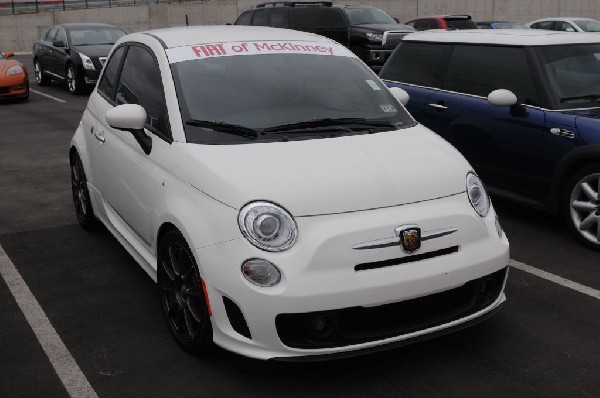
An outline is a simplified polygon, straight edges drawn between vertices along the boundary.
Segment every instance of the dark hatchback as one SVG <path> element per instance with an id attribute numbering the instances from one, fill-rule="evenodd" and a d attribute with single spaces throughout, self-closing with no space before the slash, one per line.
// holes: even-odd
<path id="1" fill-rule="evenodd" d="M 109 24 L 89 23 L 78 23 L 57 25 L 49 29 L 40 40 L 35 41 L 33 47 L 33 59 L 35 76 L 37 84 L 42 86 L 47 85 L 53 80 L 65 82 L 70 92 L 77 95 L 85 86 L 95 84 L 110 51 L 115 42 L 126 33 L 118 27 Z"/>
<path id="2" fill-rule="evenodd" d="M 411 96 L 406 107 L 415 119 L 443 137 L 461 152 L 482 178 L 492 195 L 554 212 L 563 216 L 568 229 L 587 246 L 600 250 L 600 36 L 586 33 L 576 34 L 537 30 L 496 30 L 420 32 L 406 36 L 379 74 L 389 87 L 402 87 Z"/>

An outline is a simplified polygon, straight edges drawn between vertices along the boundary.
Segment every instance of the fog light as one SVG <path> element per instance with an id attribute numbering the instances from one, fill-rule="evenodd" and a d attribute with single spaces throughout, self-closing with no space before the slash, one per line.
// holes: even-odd
<path id="1" fill-rule="evenodd" d="M 249 282 L 262 287 L 268 287 L 273 286 L 279 283 L 281 279 L 281 273 L 275 265 L 263 259 L 250 259 L 243 262 L 241 270 L 243 275 Z"/>
<path id="2" fill-rule="evenodd" d="M 328 317 L 322 316 L 318 316 L 312 323 L 312 327 L 315 334 L 317 336 L 320 338 L 325 338 L 331 335 L 334 329 L 333 326 L 333 321 Z"/>
<path id="3" fill-rule="evenodd" d="M 503 234 L 503 230 L 500 224 L 498 216 L 496 214 L 495 221 L 495 226 L 499 237 L 501 238 Z"/>

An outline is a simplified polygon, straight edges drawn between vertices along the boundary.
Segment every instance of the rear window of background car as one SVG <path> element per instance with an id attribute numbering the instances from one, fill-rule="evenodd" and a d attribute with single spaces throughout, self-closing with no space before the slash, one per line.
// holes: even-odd
<path id="1" fill-rule="evenodd" d="M 293 17 L 293 26 L 295 29 L 318 28 L 346 28 L 346 22 L 341 11 L 335 8 L 321 7 L 300 7 L 292 9 Z"/>
<path id="2" fill-rule="evenodd" d="M 252 17 L 252 11 L 247 11 L 243 13 L 242 13 L 238 19 L 235 24 L 238 25 L 250 25 Z"/>
<path id="3" fill-rule="evenodd" d="M 455 45 L 448 65 L 444 84 L 442 88 L 447 90 L 486 97 L 493 91 L 497 89 L 506 89 L 512 91 L 517 97 L 520 103 L 533 105 L 538 103 L 537 96 L 524 48 L 512 47 L 469 45 Z"/>
<path id="4" fill-rule="evenodd" d="M 446 60 L 452 49 L 451 45 L 411 42 L 403 42 L 393 54 L 384 67 L 380 74 L 382 79 L 407 83 L 428 87 L 438 87 L 440 86 Z"/>

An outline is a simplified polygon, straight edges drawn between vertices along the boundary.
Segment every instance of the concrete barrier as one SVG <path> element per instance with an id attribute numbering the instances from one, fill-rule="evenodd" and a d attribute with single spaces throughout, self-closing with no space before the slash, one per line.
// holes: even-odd
<path id="1" fill-rule="evenodd" d="M 39 38 L 52 25 L 68 22 L 102 22 L 114 24 L 129 32 L 184 25 L 186 14 L 190 24 L 197 25 L 233 23 L 240 13 L 265 0 L 206 0 L 194 2 L 150 4 L 122 7 L 85 9 L 62 11 L 55 10 L 33 14 L 9 15 L 0 15 L 0 51 L 31 51 L 33 41 Z M 405 0 L 341 0 L 334 3 L 371 5 L 384 9 L 402 22 L 420 16 L 442 14 L 469 14 L 476 20 L 509 20 L 524 23 L 538 18 L 554 16 L 579 16 L 600 19 L 600 2 L 595 0 Z"/>

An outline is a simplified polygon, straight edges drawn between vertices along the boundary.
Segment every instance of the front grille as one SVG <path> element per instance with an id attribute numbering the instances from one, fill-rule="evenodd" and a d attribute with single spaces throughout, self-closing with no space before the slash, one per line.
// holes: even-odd
<path id="1" fill-rule="evenodd" d="M 338 347 L 369 342 L 402 335 L 433 327 L 468 316 L 491 305 L 500 295 L 507 267 L 494 273 L 472 281 L 453 289 L 410 300 L 373 307 L 350 307 L 341 309 L 295 314 L 279 314 L 276 318 L 276 328 L 281 341 L 287 346 L 296 348 L 311 349 Z"/>
<path id="2" fill-rule="evenodd" d="M 386 32 L 385 38 L 382 44 L 386 46 L 396 46 L 401 42 L 402 38 L 408 34 L 407 32 Z"/>
<path id="3" fill-rule="evenodd" d="M 403 264 L 411 262 L 415 262 L 451 254 L 458 252 L 460 246 L 453 246 L 451 247 L 442 249 L 430 252 L 419 254 L 412 255 L 400 258 L 388 260 L 366 263 L 359 264 L 354 267 L 356 271 L 360 271 L 381 268 Z"/>

